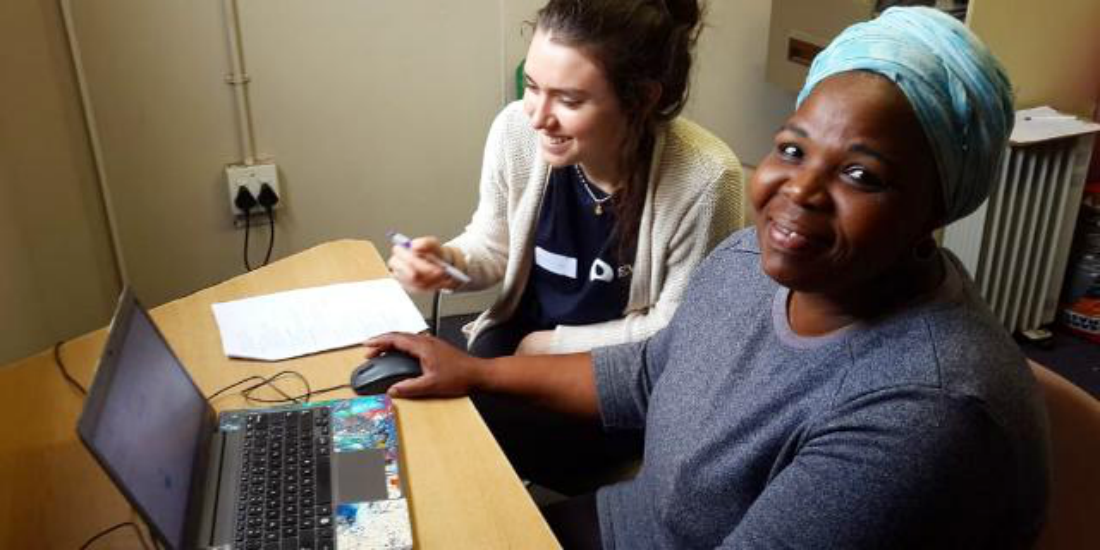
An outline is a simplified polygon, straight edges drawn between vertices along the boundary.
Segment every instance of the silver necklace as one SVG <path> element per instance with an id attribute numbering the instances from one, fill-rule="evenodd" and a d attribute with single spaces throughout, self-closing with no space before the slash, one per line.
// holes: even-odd
<path id="1" fill-rule="evenodd" d="M 573 166 L 585 190 L 595 204 L 594 209 L 595 215 L 600 216 L 604 210 L 602 205 L 613 197 L 611 193 L 602 198 L 597 198 L 591 188 L 591 186 L 579 164 Z"/>

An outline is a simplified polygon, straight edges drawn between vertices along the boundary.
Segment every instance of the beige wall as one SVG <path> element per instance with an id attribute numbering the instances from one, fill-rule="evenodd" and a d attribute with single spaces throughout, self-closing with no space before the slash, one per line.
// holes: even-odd
<path id="1" fill-rule="evenodd" d="M 876 3 L 872 0 L 777 0 L 773 3 L 769 22 L 767 65 L 767 80 L 795 93 L 801 89 L 808 73 L 809 65 L 804 59 L 797 61 L 789 60 L 791 43 L 801 43 L 823 50 L 834 37 L 854 22 L 865 20 L 873 16 Z M 813 57 L 811 52 L 800 52 L 805 56 Z"/>
<path id="2" fill-rule="evenodd" d="M 276 258 L 333 238 L 362 237 L 382 244 L 385 231 L 394 228 L 411 234 L 456 232 L 473 206 L 472 186 L 479 169 L 482 138 L 495 112 L 502 104 L 500 15 L 497 1 L 441 2 L 433 0 L 331 1 L 319 4 L 289 0 L 241 0 L 240 8 L 257 152 L 272 156 L 280 168 L 285 206 L 280 215 L 275 250 Z M 210 1 L 74 0 L 74 17 L 104 151 L 104 162 L 133 286 L 152 304 L 172 299 L 242 272 L 242 232 L 231 227 L 222 172 L 224 164 L 240 160 L 231 91 L 223 79 L 229 68 L 221 2 Z M 253 231 L 253 259 L 262 255 L 267 230 Z"/>
<path id="3" fill-rule="evenodd" d="M 979 35 L 1006 66 L 1015 87 L 1017 108 L 1027 108 L 1048 104 L 1058 109 L 1087 117 L 1093 116 L 1100 79 L 1100 0 L 970 0 L 967 18 L 967 25 Z M 798 90 L 808 68 L 787 61 L 786 40 L 792 36 L 823 47 L 847 25 L 873 16 L 874 0 L 775 0 L 774 18 L 771 22 L 774 32 L 770 35 L 771 71 L 769 78 L 792 90 Z"/>
<path id="4" fill-rule="evenodd" d="M 276 258 L 330 239 L 351 236 L 382 243 L 385 231 L 394 228 L 410 234 L 451 235 L 460 230 L 474 207 L 483 140 L 493 116 L 513 94 L 514 67 L 525 54 L 528 35 L 520 32 L 542 1 L 334 0 L 319 5 L 298 0 L 240 0 L 243 46 L 249 76 L 257 152 L 271 156 L 279 166 L 286 207 L 279 216 Z M 231 226 L 221 169 L 239 158 L 231 90 L 223 81 L 228 66 L 220 1 L 73 0 L 75 23 L 104 154 L 104 165 L 133 286 L 152 304 L 173 299 L 241 272 L 242 233 Z M 696 94 L 688 114 L 729 141 L 747 162 L 755 163 L 792 100 L 761 81 L 769 2 L 714 2 L 701 45 Z M 448 312 L 484 306 L 485 296 L 471 303 L 450 299 Z M 261 252 L 267 231 L 253 233 L 253 252 Z"/>
<path id="5" fill-rule="evenodd" d="M 102 208 L 57 3 L 37 0 L 4 0 L 0 5 L 0 129 L 0 364 L 45 348 L 57 340 L 74 336 L 108 321 L 118 289 Z"/>
<path id="6" fill-rule="evenodd" d="M 1100 67 L 1100 57 L 1097 46 L 1100 42 L 1100 0 L 971 0 L 967 23 L 987 44 L 1006 66 L 1016 92 L 1018 109 L 1047 104 L 1064 111 L 1087 117 L 1093 116 L 1097 96 L 1096 77 Z"/>
<path id="7" fill-rule="evenodd" d="M 727 142 L 743 163 L 755 166 L 770 149 L 772 135 L 793 109 L 796 95 L 764 81 L 771 1 L 746 1 L 710 0 L 705 27 L 698 46 L 691 100 L 685 114 Z"/>

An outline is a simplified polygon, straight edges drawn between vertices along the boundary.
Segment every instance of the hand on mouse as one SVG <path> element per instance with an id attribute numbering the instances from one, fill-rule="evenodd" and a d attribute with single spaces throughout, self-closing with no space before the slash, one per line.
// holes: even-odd
<path id="1" fill-rule="evenodd" d="M 387 393 L 392 397 L 443 397 L 467 395 L 477 386 L 482 360 L 468 355 L 440 339 L 431 336 L 402 333 L 389 333 L 367 340 L 364 344 L 368 359 L 395 348 L 420 360 L 423 375 L 403 381 L 392 386 Z"/>

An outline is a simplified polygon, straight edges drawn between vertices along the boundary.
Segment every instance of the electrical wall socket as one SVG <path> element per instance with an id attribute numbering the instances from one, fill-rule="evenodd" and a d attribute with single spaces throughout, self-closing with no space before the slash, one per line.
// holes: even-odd
<path id="1" fill-rule="evenodd" d="M 279 185 L 277 166 L 273 163 L 248 165 L 239 164 L 226 166 L 226 172 L 230 210 L 234 217 L 242 217 L 244 212 L 236 207 L 235 200 L 239 187 L 246 186 L 255 198 L 259 196 L 261 185 L 267 183 L 281 200 L 273 208 L 277 210 L 283 206 L 282 196 Z M 263 210 L 258 207 L 253 210 L 253 215 Z"/>

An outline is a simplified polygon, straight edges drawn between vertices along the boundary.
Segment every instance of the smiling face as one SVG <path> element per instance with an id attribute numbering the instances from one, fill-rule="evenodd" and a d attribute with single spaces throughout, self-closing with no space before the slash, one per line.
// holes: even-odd
<path id="1" fill-rule="evenodd" d="M 820 83 L 775 136 L 773 149 L 754 174 L 750 189 L 765 272 L 779 283 L 795 291 L 824 294 L 849 301 L 893 276 L 903 273 L 917 243 L 930 234 L 942 203 L 935 161 L 917 119 L 903 94 L 888 80 L 868 73 L 850 72 L 834 76 Z"/>
<path id="2" fill-rule="evenodd" d="M 626 119 L 614 90 L 598 65 L 579 49 L 556 42 L 549 33 L 537 29 L 525 61 L 525 81 L 524 110 L 529 117 L 533 128 L 540 134 L 540 151 L 543 159 L 553 167 L 581 164 L 591 179 L 613 183 L 617 177 L 615 167 L 626 133 Z"/>

